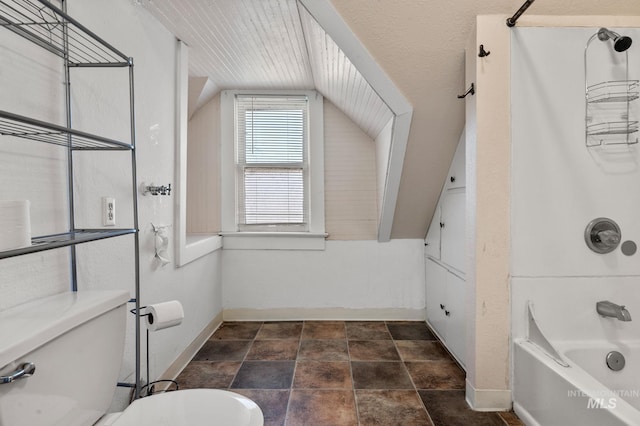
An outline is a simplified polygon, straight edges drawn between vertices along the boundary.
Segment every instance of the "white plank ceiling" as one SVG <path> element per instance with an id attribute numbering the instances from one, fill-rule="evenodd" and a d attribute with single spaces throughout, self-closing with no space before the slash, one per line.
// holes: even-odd
<path id="1" fill-rule="evenodd" d="M 371 137 L 375 138 L 392 117 L 391 112 L 335 43 L 296 0 L 147 0 L 142 2 L 143 6 L 177 37 L 189 46 L 189 73 L 191 78 L 205 77 L 209 79 L 207 92 L 210 97 L 223 89 L 315 89 L 339 108 Z"/>

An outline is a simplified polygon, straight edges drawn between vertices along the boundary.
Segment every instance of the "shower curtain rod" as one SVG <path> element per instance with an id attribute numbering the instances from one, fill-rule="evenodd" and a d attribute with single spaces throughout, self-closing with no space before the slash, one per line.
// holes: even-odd
<path id="1" fill-rule="evenodd" d="M 526 11 L 535 0 L 526 0 L 524 4 L 518 9 L 514 15 L 506 20 L 506 24 L 508 27 L 512 27 L 516 25 L 516 22 L 521 15 Z"/>

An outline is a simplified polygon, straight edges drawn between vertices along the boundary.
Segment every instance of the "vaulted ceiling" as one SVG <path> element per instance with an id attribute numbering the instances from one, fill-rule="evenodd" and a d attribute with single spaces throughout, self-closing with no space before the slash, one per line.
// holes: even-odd
<path id="1" fill-rule="evenodd" d="M 392 117 L 391 112 L 363 78 L 340 49 L 311 16 L 296 0 L 217 0 L 213 1 L 191 0 L 184 1 L 155 0 L 144 3 L 145 7 L 173 33 L 189 46 L 189 77 L 208 77 L 206 93 L 213 94 L 225 89 L 316 89 L 342 110 L 371 137 L 375 138 Z"/>
<path id="2" fill-rule="evenodd" d="M 486 14 L 512 15 L 522 4 L 523 0 L 462 0 L 454 1 L 420 0 L 319 0 L 331 2 L 360 41 L 413 106 L 413 116 L 393 222 L 391 238 L 420 238 L 424 236 L 464 123 L 464 104 L 455 96 L 464 90 L 464 48 L 477 15 Z M 367 91 L 365 81 L 357 82 L 356 72 L 327 37 L 293 0 L 147 0 L 142 4 L 170 30 L 190 46 L 191 75 L 208 76 L 216 90 L 231 88 L 316 88 L 346 113 L 372 137 L 386 122 L 379 99 Z M 541 15 L 640 15 L 640 0 L 537 0 L 526 13 Z M 361 93 L 359 97 L 370 101 L 355 102 L 347 93 Z M 305 34 L 317 33 L 317 39 L 305 39 Z"/>

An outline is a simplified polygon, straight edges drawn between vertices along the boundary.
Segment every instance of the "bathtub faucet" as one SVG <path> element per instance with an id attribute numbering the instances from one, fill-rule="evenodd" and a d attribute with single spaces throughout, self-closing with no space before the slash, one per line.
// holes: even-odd
<path id="1" fill-rule="evenodd" d="M 597 313 L 603 316 L 616 318 L 621 321 L 631 321 L 631 316 L 627 309 L 622 305 L 618 305 L 609 301 L 598 301 L 596 307 Z"/>

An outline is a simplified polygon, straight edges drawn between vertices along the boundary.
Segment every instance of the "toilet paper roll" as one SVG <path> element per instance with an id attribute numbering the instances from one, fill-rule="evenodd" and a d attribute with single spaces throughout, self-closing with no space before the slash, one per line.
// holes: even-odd
<path id="1" fill-rule="evenodd" d="M 30 202 L 27 200 L 12 200 L 10 201 L 0 201 L 0 251 L 16 249 L 31 246 L 30 208 Z"/>
<path id="2" fill-rule="evenodd" d="M 174 300 L 172 301 L 164 302 L 156 304 L 148 305 L 146 309 L 147 314 L 146 319 L 147 327 L 149 331 L 155 331 L 179 325 L 182 321 L 184 317 L 183 307 L 179 301 Z"/>

